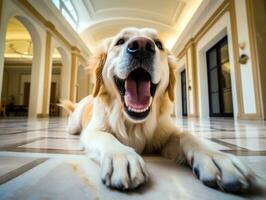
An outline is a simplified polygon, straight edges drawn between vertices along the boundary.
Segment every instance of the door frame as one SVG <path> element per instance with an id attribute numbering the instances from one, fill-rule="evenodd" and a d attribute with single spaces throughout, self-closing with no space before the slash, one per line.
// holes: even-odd
<path id="1" fill-rule="evenodd" d="M 180 72 L 181 88 L 181 93 L 182 109 L 182 115 L 183 117 L 187 117 L 188 115 L 187 97 L 187 93 L 186 86 L 187 88 L 186 79 L 186 69 L 184 69 Z M 183 86 L 183 81 L 184 81 L 182 77 L 184 76 L 185 78 L 185 92 Z M 186 106 L 186 114 L 184 110 L 184 109 Z M 186 103 L 184 102 L 184 98 L 186 99 Z"/>
<path id="2" fill-rule="evenodd" d="M 206 55 L 207 71 L 208 92 L 209 106 L 209 116 L 212 117 L 234 117 L 234 108 L 233 108 L 232 113 L 224 113 L 224 101 L 222 97 L 222 85 L 221 78 L 220 78 L 222 74 L 221 59 L 220 55 L 218 51 L 219 48 L 223 43 L 227 42 L 227 45 L 229 45 L 228 43 L 228 37 L 227 35 L 224 37 L 216 43 L 216 44 L 206 51 Z M 219 114 L 213 113 L 212 106 L 211 87 L 210 75 L 209 64 L 208 53 L 216 48 L 217 62 L 217 66 L 218 80 L 218 84 L 219 90 L 218 88 L 219 100 L 219 106 L 220 112 Z M 232 103 L 233 107 L 233 96 L 232 79 L 230 78 L 231 82 Z M 230 72 L 230 77 L 231 77 L 231 70 Z M 228 47 L 228 52 L 229 50 L 229 46 Z"/>

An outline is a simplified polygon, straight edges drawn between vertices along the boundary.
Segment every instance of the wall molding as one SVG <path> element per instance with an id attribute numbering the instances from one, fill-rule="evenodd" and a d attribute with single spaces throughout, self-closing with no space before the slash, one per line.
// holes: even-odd
<path id="1" fill-rule="evenodd" d="M 182 58 L 186 53 L 188 48 L 194 43 L 195 44 L 197 44 L 199 41 L 210 29 L 225 13 L 225 12 L 229 11 L 229 8 L 232 0 L 225 0 L 214 12 L 210 17 L 203 25 L 200 29 L 195 35 L 195 36 L 190 39 L 185 45 L 184 47 L 177 55 L 178 58 Z"/>

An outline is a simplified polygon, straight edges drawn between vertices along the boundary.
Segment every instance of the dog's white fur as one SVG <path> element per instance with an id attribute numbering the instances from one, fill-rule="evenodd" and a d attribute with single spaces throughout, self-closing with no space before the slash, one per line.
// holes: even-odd
<path id="1" fill-rule="evenodd" d="M 212 149 L 208 146 L 206 142 L 192 135 L 185 133 L 181 133 L 176 127 L 171 117 L 173 103 L 175 78 L 175 58 L 165 49 L 162 51 L 156 48 L 155 67 L 156 71 L 154 76 L 155 82 L 159 83 L 155 94 L 150 112 L 146 119 L 139 122 L 130 118 L 124 111 L 119 94 L 113 80 L 114 75 L 126 78 L 125 73 L 120 65 L 124 56 L 122 51 L 123 45 L 118 47 L 114 45 L 118 39 L 122 37 L 129 39 L 140 36 L 148 38 L 152 40 L 160 38 L 154 29 L 145 29 L 129 28 L 123 30 L 116 36 L 107 40 L 98 54 L 91 60 L 91 66 L 95 73 L 95 85 L 93 96 L 86 97 L 73 108 L 69 118 L 68 131 L 73 134 L 81 132 L 81 141 L 90 157 L 98 161 L 101 165 L 101 178 L 106 185 L 114 188 L 123 189 L 133 189 L 144 183 L 148 178 L 148 173 L 143 160 L 139 154 L 146 152 L 160 152 L 164 156 L 177 162 L 187 162 L 193 169 L 193 170 L 206 185 L 213 186 L 217 186 L 228 191 L 238 191 L 249 187 L 252 176 L 252 172 L 235 157 Z M 62 106 L 66 106 L 66 101 Z"/>

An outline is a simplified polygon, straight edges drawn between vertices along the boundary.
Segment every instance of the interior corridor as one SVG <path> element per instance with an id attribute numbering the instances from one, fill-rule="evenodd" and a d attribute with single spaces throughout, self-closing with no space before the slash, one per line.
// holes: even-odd
<path id="1" fill-rule="evenodd" d="M 75 199 L 112 200 L 139 199 L 146 200 L 234 200 L 249 199 L 253 200 L 266 199 L 266 58 L 265 54 L 266 38 L 266 0 L 258 0 L 104 0 L 0 0 L 0 199 L 30 199 L 43 200 L 54 199 L 71 200 Z M 187 166 L 180 166 L 157 155 L 143 155 L 150 175 L 149 183 L 138 189 L 130 192 L 121 192 L 107 188 L 101 181 L 99 164 L 89 159 L 80 143 L 80 136 L 70 135 L 66 132 L 68 114 L 58 105 L 61 100 L 69 100 L 75 104 L 94 92 L 98 81 L 103 86 L 107 85 L 98 65 L 106 63 L 105 67 L 109 67 L 109 56 L 94 66 L 97 77 L 88 70 L 90 59 L 95 57 L 101 43 L 108 38 L 113 38 L 113 44 L 103 45 L 110 50 L 101 54 L 101 58 L 116 48 L 124 48 L 124 52 L 128 51 L 130 42 L 129 36 L 118 38 L 112 37 L 126 27 L 151 28 L 158 31 L 158 37 L 152 38 L 150 42 L 155 45 L 156 55 L 170 55 L 176 59 L 175 67 L 168 66 L 171 73 L 157 73 L 169 79 L 167 90 L 176 81 L 173 93 L 168 95 L 173 101 L 172 117 L 180 131 L 191 133 L 197 137 L 207 139 L 214 148 L 236 156 L 255 172 L 258 185 L 249 192 L 238 194 L 232 194 L 219 191 L 204 186 L 193 174 Z M 147 71 L 140 74 L 140 78 L 136 84 L 144 94 L 155 84 L 147 84 Z M 216 165 L 215 184 L 220 184 L 220 167 Z M 123 133 L 130 135 L 131 124 Z M 145 111 L 140 111 L 146 114 L 151 111 L 145 105 Z M 113 114 L 107 120 L 116 122 Z M 153 65 L 162 67 L 153 59 Z M 114 136 L 118 130 L 109 130 Z M 230 188 L 235 188 L 237 184 L 229 184 Z M 104 108 L 99 110 L 99 115 L 103 112 Z M 156 86 L 163 82 L 161 78 Z M 212 155 L 212 163 L 212 167 L 215 162 Z M 127 124 L 126 119 L 120 124 Z M 139 65 L 144 69 L 147 65 Z M 129 170 L 128 164 L 124 171 Z M 113 79 L 120 78 L 112 75 Z M 148 139 L 144 138 L 139 144 Z M 149 74 L 148 80 L 153 76 Z"/>

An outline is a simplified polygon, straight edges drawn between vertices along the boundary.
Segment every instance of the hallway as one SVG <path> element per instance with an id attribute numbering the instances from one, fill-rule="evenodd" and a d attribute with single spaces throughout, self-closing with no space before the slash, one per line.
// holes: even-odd
<path id="1" fill-rule="evenodd" d="M 128 193 L 124 193 L 108 189 L 101 183 L 100 176 L 100 169 L 97 163 L 87 159 L 79 143 L 79 136 L 68 135 L 65 131 L 67 120 L 63 118 L 37 119 L 13 118 L 0 119 L 0 193 L 1 199 L 14 199 L 14 197 L 19 197 L 19 199 L 106 199 L 110 200 L 127 199 L 167 199 L 171 200 L 176 199 L 232 199 L 265 199 L 266 195 L 266 176 L 265 172 L 266 164 L 266 123 L 263 121 L 240 121 L 236 122 L 228 119 L 220 119 L 214 118 L 210 120 L 186 119 L 180 119 L 176 120 L 176 125 L 183 131 L 187 131 L 204 138 L 208 139 L 216 149 L 236 155 L 256 173 L 258 182 L 262 189 L 253 190 L 252 194 L 244 194 L 237 196 L 220 192 L 209 188 L 203 185 L 196 179 L 188 168 L 184 166 L 178 166 L 173 163 L 158 156 L 152 155 L 146 155 L 145 158 L 150 175 L 150 179 L 149 184 L 135 191 Z"/>
<path id="2" fill-rule="evenodd" d="M 63 199 L 86 199 L 117 200 L 131 199 L 208 200 L 266 199 L 266 71 L 266 58 L 265 54 L 266 38 L 266 0 L 260 0 L 134 0 L 47 0 L 43 1 L 29 0 L 0 0 L 0 199 Z M 100 167 L 98 163 L 88 159 L 77 135 L 69 135 L 66 131 L 68 113 L 58 105 L 61 100 L 69 100 L 74 103 L 80 102 L 84 97 L 93 94 L 95 100 L 100 99 L 99 91 L 110 96 L 110 100 L 120 95 L 122 99 L 115 108 L 121 113 L 139 117 L 147 117 L 151 109 L 152 101 L 167 96 L 173 105 L 168 114 L 175 118 L 176 125 L 180 130 L 208 140 L 213 148 L 236 156 L 250 167 L 256 174 L 259 186 L 244 194 L 239 195 L 220 192 L 204 186 L 186 166 L 179 166 L 156 155 L 144 155 L 150 175 L 149 183 L 135 191 L 124 193 L 106 188 L 100 178 Z M 130 126 L 124 117 L 120 124 L 115 115 L 109 115 L 102 111 L 110 109 L 103 106 L 93 108 L 95 116 L 105 113 L 101 118 L 94 120 L 100 128 L 92 126 L 94 131 L 104 131 L 110 126 L 109 132 L 119 139 L 120 132 L 127 136 L 143 136 L 143 140 L 134 141 L 135 151 L 139 145 L 144 149 L 147 140 L 156 138 L 147 138 L 144 129 L 138 129 L 132 134 L 124 127 L 135 127 L 135 117 Z M 212 171 L 213 183 L 224 189 L 221 176 L 226 174 L 216 162 L 213 155 L 208 157 L 210 164 L 205 160 L 199 164 L 188 157 L 193 164 L 195 174 L 199 165 L 204 167 L 215 166 Z M 150 64 L 143 62 L 144 53 L 138 58 L 141 65 L 129 61 L 133 52 L 130 44 L 142 39 L 146 39 L 145 49 L 152 53 Z M 151 27 L 156 36 L 127 34 L 115 37 L 116 34 L 129 27 L 145 30 Z M 119 162 L 118 168 L 122 165 L 125 173 L 116 173 L 126 175 L 124 182 L 132 183 L 131 162 Z M 233 161 L 221 162 L 236 167 L 240 184 L 248 182 L 239 177 L 244 174 Z M 133 95 L 141 107 L 128 106 L 125 99 Z M 94 147 L 103 150 L 107 147 L 114 147 L 113 143 L 99 145 L 97 141 L 89 140 Z M 160 118 L 152 118 L 147 123 L 147 129 L 160 122 Z M 142 177 L 140 182 L 145 180 L 145 170 L 139 168 L 137 175 Z M 134 70 L 119 76 L 117 68 Z M 111 161 L 107 175 L 115 171 Z M 163 112 L 166 105 L 154 104 Z M 143 69 L 131 75 L 137 66 Z M 166 88 L 165 93 L 158 93 L 160 88 Z M 89 107 L 85 111 L 83 116 L 90 113 Z M 124 140 L 123 144 L 131 146 L 129 141 Z M 227 184 L 235 189 L 237 184 Z M 94 62 L 95 58 L 101 59 L 101 62 Z M 192 148 L 200 146 L 189 143 Z M 193 152 L 206 153 L 197 149 Z M 208 173 L 199 172 L 202 177 Z M 234 176 L 228 176 L 231 183 Z M 103 74 L 108 70 L 108 76 Z M 173 142 L 183 142 L 178 139 Z M 93 149 L 88 151 L 93 155 Z M 135 91 L 141 92 L 136 96 Z M 101 54 L 97 55 L 100 48 Z"/>

